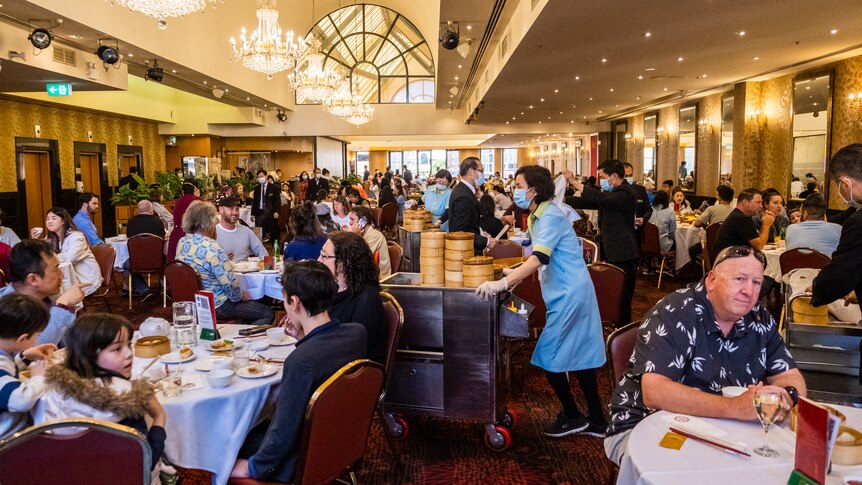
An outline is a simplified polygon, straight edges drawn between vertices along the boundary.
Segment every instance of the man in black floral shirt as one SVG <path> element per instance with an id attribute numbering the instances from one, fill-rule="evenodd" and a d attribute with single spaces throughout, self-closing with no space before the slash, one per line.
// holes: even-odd
<path id="1" fill-rule="evenodd" d="M 766 262 L 764 254 L 748 246 L 731 246 L 718 254 L 712 271 L 700 282 L 667 295 L 650 310 L 638 331 L 638 339 L 627 369 L 612 397 L 610 422 L 604 444 L 608 457 L 618 464 L 625 453 L 630 431 L 650 413 L 660 410 L 699 416 L 751 420 L 757 419 L 753 403 L 754 389 L 760 385 L 780 389 L 786 411 L 792 407 L 797 397 L 806 393 L 805 383 L 780 335 L 776 324 L 766 308 L 759 306 L 758 297 Z M 749 387 L 746 392 L 735 398 L 724 398 L 720 390 L 726 386 Z"/>

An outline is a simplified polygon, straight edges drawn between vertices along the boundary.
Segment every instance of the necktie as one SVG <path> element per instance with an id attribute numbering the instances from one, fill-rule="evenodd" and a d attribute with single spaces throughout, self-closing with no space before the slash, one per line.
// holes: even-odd
<path id="1" fill-rule="evenodd" d="M 264 209 L 264 203 L 266 191 L 266 184 L 263 184 L 261 187 L 260 207 L 260 209 Z"/>

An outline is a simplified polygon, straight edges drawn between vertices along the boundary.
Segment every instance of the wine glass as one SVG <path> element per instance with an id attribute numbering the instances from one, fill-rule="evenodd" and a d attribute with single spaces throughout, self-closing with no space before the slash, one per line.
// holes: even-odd
<path id="1" fill-rule="evenodd" d="M 766 457 L 775 457 L 779 455 L 778 451 L 768 446 L 768 432 L 770 427 L 778 416 L 782 408 L 782 398 L 779 391 L 762 387 L 755 390 L 754 403 L 755 409 L 765 432 L 764 443 L 761 447 L 752 450 L 757 454 Z"/>

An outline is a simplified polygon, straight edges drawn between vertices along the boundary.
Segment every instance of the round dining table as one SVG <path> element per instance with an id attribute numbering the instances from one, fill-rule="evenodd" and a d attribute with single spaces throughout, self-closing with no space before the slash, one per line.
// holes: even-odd
<path id="1" fill-rule="evenodd" d="M 195 382 L 203 386 L 199 388 L 185 391 L 177 397 L 166 397 L 160 390 L 156 395 L 166 412 L 166 431 L 165 456 L 169 462 L 185 468 L 206 470 L 212 473 L 213 484 L 226 484 L 235 459 L 249 431 L 272 414 L 282 377 L 281 364 L 269 364 L 278 366 L 278 371 L 274 375 L 258 378 L 244 378 L 234 375 L 229 385 L 223 388 L 211 388 L 206 379 L 206 372 L 195 370 L 194 363 L 199 360 L 209 358 L 212 353 L 207 348 L 211 341 L 200 341 L 194 348 L 195 359 L 182 364 L 169 364 L 171 371 L 182 365 L 183 386 Z M 296 345 L 271 346 L 256 353 L 271 359 L 285 359 L 294 349 Z M 250 340 L 237 338 L 238 332 L 245 325 L 223 325 L 218 327 L 222 337 L 247 344 Z M 135 357 L 133 365 L 133 376 L 139 376 L 141 371 L 152 359 Z M 153 372 L 152 367 L 146 374 Z"/>
<path id="2" fill-rule="evenodd" d="M 785 252 L 786 249 L 783 241 L 776 244 L 769 244 L 765 245 L 762 251 L 767 259 L 767 266 L 764 271 L 764 275 L 769 277 L 776 281 L 781 281 L 782 275 L 780 263 L 780 255 Z"/>
<path id="3" fill-rule="evenodd" d="M 119 235 L 105 239 L 105 242 L 111 246 L 115 251 L 114 269 L 121 271 L 125 262 L 129 259 L 128 242 L 128 238 L 124 235 Z"/>
<path id="4" fill-rule="evenodd" d="M 629 438 L 627 453 L 623 456 L 617 481 L 617 485 L 680 485 L 777 484 L 785 484 L 794 467 L 796 434 L 790 430 L 787 421 L 771 426 L 769 433 L 769 446 L 779 451 L 778 457 L 766 458 L 751 452 L 764 443 L 764 432 L 759 422 L 695 417 L 659 411 L 648 416 L 633 429 Z M 711 435 L 744 447 L 751 458 L 729 453 L 691 439 L 686 439 L 679 449 L 666 448 L 659 445 L 671 426 L 681 424 L 694 431 Z M 832 471 L 827 477 L 826 485 L 843 485 L 843 476 L 862 475 L 862 466 L 843 466 L 833 464 Z M 862 410 L 851 407 L 832 405 L 847 416 L 847 425 L 858 429 L 862 426 Z"/>
<path id="5" fill-rule="evenodd" d="M 689 249 L 699 243 L 703 244 L 705 240 L 705 229 L 693 226 L 691 223 L 684 223 L 678 222 L 674 236 L 675 240 L 675 256 L 674 254 L 675 269 L 679 270 L 691 261 Z"/>

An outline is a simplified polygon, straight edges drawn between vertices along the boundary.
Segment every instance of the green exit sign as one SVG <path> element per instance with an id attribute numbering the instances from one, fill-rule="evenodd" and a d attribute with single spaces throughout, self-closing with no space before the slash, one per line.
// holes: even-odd
<path id="1" fill-rule="evenodd" d="M 67 96 L 71 95 L 72 91 L 72 85 L 68 83 L 49 83 L 46 87 L 47 92 L 49 96 Z"/>

